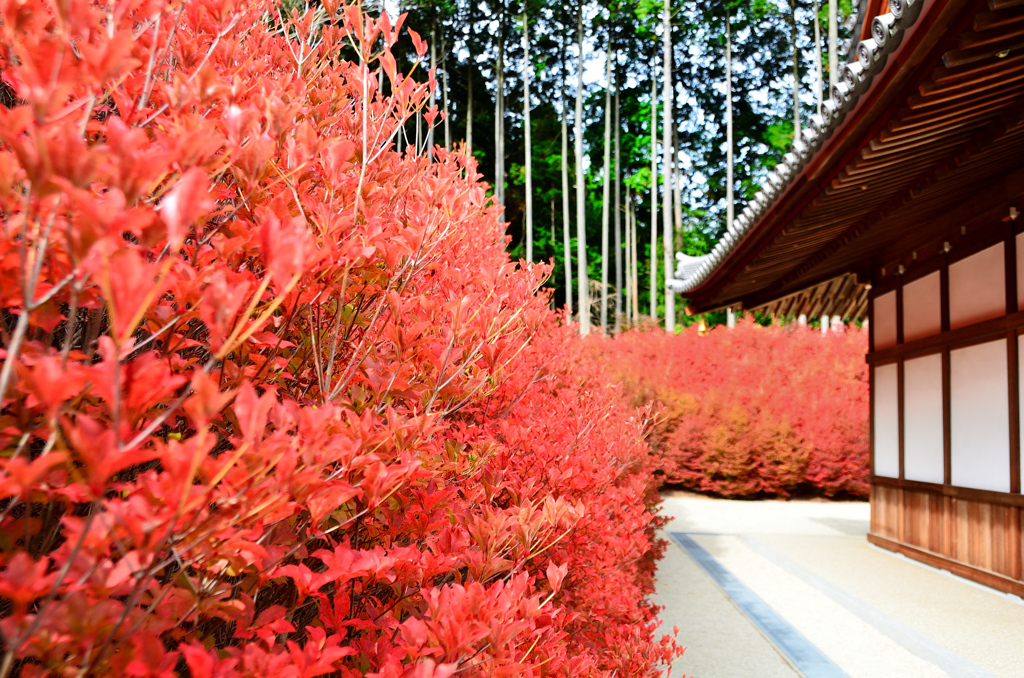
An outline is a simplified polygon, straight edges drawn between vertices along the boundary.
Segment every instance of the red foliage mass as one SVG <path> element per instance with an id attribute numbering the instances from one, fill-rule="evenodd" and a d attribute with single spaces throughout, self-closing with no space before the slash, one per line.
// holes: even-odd
<path id="1" fill-rule="evenodd" d="M 794 324 L 763 327 L 746 320 L 731 330 L 720 325 L 702 337 L 694 326 L 674 337 L 659 331 L 633 331 L 596 344 L 598 354 L 630 403 L 656 402 L 660 409 L 652 440 L 666 482 L 729 497 L 809 493 L 866 497 L 869 489 L 868 385 L 865 361 L 866 333 L 855 328 L 826 334 Z"/>
<path id="2" fill-rule="evenodd" d="M 270 3 L 229 0 L 1 0 L 0 67 L 14 105 L 0 110 L 0 297 L 3 367 L 0 373 L 0 675 L 251 676 L 653 676 L 680 651 L 671 636 L 656 637 L 655 609 L 647 602 L 658 552 L 650 464 L 639 415 L 617 401 L 595 362 L 537 292 L 549 269 L 509 263 L 498 213 L 468 156 L 438 149 L 433 163 L 391 145 L 401 122 L 423 109 L 428 87 L 396 72 L 390 51 L 399 29 L 333 2 L 287 17 Z"/>

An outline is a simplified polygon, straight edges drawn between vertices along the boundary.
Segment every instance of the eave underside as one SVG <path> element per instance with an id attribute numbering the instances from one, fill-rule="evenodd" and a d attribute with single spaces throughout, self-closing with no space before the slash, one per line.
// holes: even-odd
<path id="1" fill-rule="evenodd" d="M 1024 0 L 1006 0 L 986 3 L 948 3 L 934 18 L 926 36 L 905 59 L 899 95 L 861 113 L 865 121 L 855 130 L 864 136 L 838 160 L 838 152 L 807 171 L 753 231 L 747 242 L 690 296 L 692 309 L 699 311 L 733 305 L 772 311 L 780 315 L 842 314 L 846 317 L 862 317 L 863 284 L 888 266 L 895 269 L 906 256 L 916 258 L 944 245 L 950 231 L 974 220 L 989 208 L 1001 217 L 1024 187 L 1017 171 L 1024 168 Z M 827 310 L 814 296 L 836 298 Z M 836 140 L 850 146 L 850 139 Z M 986 208 L 979 211 L 980 197 Z"/>

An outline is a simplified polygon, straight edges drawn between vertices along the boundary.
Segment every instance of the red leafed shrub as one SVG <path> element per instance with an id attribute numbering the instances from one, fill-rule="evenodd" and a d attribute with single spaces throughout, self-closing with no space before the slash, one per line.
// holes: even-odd
<path id="1" fill-rule="evenodd" d="M 721 325 L 702 337 L 694 326 L 674 336 L 655 330 L 638 330 L 596 343 L 598 355 L 630 404 L 656 403 L 660 409 L 652 440 L 665 482 L 729 497 L 806 493 L 868 496 L 868 385 L 865 361 L 866 333 L 855 328 L 826 334 L 794 324 L 766 327 L 747 321 L 730 330 Z"/>
<path id="2" fill-rule="evenodd" d="M 243 676 L 653 676 L 680 651 L 671 636 L 656 637 L 655 610 L 648 602 L 658 550 L 650 464 L 638 413 L 618 402 L 593 359 L 537 292 L 549 269 L 509 263 L 497 211 L 468 156 L 437 150 L 436 161 L 392 151 L 399 124 L 424 106 L 428 87 L 396 72 L 391 51 L 399 29 L 327 0 L 318 9 L 288 14 L 265 2 L 142 0 L 0 0 L 0 60 L 9 106 L 0 110 L 0 300 L 3 367 L 0 371 L 0 675 Z"/>

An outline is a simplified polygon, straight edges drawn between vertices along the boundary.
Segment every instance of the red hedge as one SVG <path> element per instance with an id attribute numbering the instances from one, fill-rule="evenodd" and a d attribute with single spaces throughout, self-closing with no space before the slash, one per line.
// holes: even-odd
<path id="1" fill-rule="evenodd" d="M 628 401 L 637 405 L 653 401 L 661 407 L 653 439 L 665 482 L 724 496 L 789 495 L 795 493 L 845 494 L 866 498 L 868 490 L 868 382 L 865 362 L 866 334 L 855 327 L 823 335 L 815 329 L 793 325 L 762 327 L 746 320 L 731 330 L 720 325 L 702 337 L 694 326 L 673 337 L 657 330 L 636 330 L 598 343 L 598 353 Z"/>
<path id="2" fill-rule="evenodd" d="M 3 366 L 0 377 L 0 634 L 0 675 L 251 676 L 653 676 L 680 651 L 671 637 L 655 638 L 655 610 L 647 600 L 657 553 L 650 467 L 638 417 L 615 399 L 592 358 L 536 292 L 549 269 L 509 263 L 497 211 L 468 156 L 436 150 L 437 162 L 392 151 L 398 125 L 423 107 L 428 87 L 396 72 L 390 51 L 398 29 L 333 2 L 287 16 L 271 3 L 228 0 L 2 1 L 0 68 L 13 106 L 0 109 L 0 299 Z"/>

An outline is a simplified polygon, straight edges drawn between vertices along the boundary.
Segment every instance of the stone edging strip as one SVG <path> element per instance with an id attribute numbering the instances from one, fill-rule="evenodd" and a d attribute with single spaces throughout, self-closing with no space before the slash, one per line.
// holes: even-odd
<path id="1" fill-rule="evenodd" d="M 754 624 L 804 678 L 849 678 L 845 673 L 759 597 L 743 584 L 708 552 L 686 533 L 671 532 L 670 536 L 710 577 L 715 583 Z"/>
<path id="2" fill-rule="evenodd" d="M 819 576 L 755 539 L 741 534 L 738 539 L 748 548 L 828 597 L 911 653 L 941 669 L 953 678 L 995 678 L 993 675 L 885 613 Z"/>

